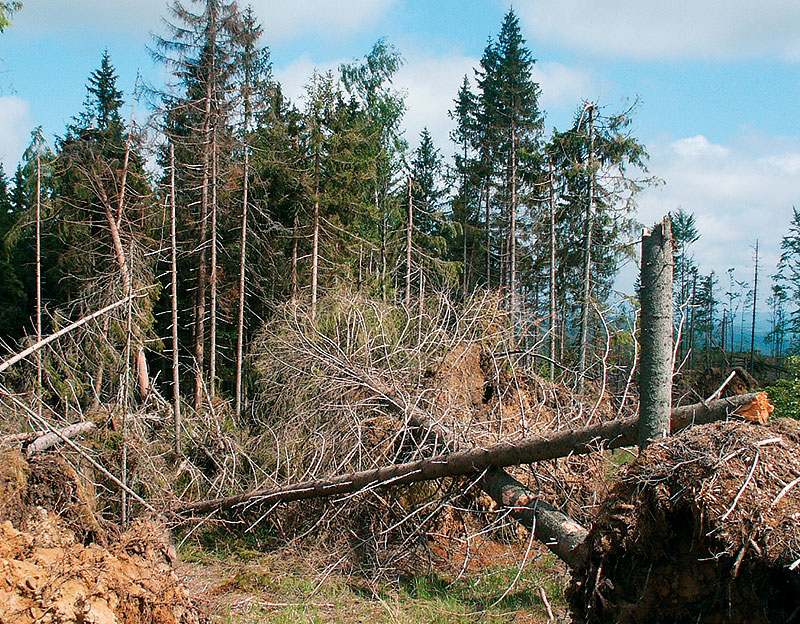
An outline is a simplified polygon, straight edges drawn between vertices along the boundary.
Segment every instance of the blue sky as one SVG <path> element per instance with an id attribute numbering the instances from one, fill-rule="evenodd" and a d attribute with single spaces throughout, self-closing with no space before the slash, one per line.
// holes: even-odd
<path id="1" fill-rule="evenodd" d="M 800 204 L 800 130 L 797 122 L 800 99 L 800 2 L 777 0 L 665 0 L 659 3 L 635 0 L 524 0 L 513 3 L 529 45 L 538 61 L 535 76 L 541 85 L 547 127 L 566 127 L 581 100 L 595 100 L 612 112 L 640 97 L 633 131 L 649 147 L 651 173 L 665 182 L 641 196 L 639 218 L 645 225 L 680 206 L 696 215 L 702 236 L 694 252 L 702 271 L 714 270 L 723 277 L 727 268 L 735 267 L 738 279 L 751 279 L 753 245 L 758 237 L 766 272 L 775 271 L 781 236 L 786 230 L 793 205 Z M 407 59 L 396 85 L 408 92 L 407 136 L 413 145 L 422 127 L 427 125 L 444 153 L 450 124 L 447 111 L 465 72 L 471 75 L 489 38 L 495 36 L 510 4 L 496 0 L 253 0 L 254 9 L 264 26 L 276 73 L 290 95 L 299 96 L 314 67 L 327 69 L 365 54 L 377 38 L 386 37 Z M 157 83 L 162 70 L 154 66 L 146 49 L 151 31 L 162 32 L 166 3 L 160 0 L 28 0 L 0 40 L 0 161 L 12 171 L 33 127 L 42 124 L 48 135 L 58 134 L 83 105 L 87 75 L 97 67 L 103 49 L 107 47 L 120 76 L 120 86 L 129 94 L 137 72 Z"/>

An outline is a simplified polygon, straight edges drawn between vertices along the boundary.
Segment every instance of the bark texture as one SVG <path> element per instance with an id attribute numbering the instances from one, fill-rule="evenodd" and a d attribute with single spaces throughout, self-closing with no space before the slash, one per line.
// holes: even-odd
<path id="1" fill-rule="evenodd" d="M 640 418 L 639 447 L 644 448 L 652 441 L 669 435 L 672 387 L 673 331 L 672 297 L 673 285 L 673 253 L 671 225 L 668 215 L 662 222 L 655 225 L 649 234 L 645 233 L 642 238 L 641 287 L 641 352 L 640 375 Z"/>

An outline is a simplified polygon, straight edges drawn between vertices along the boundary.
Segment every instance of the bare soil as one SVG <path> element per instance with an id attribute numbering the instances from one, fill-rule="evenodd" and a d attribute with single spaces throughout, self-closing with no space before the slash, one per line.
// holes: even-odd
<path id="1" fill-rule="evenodd" d="M 574 572 L 569 595 L 576 622 L 625 624 L 637 622 L 769 623 L 800 622 L 800 422 L 778 419 L 763 427 L 741 422 L 723 422 L 697 427 L 652 446 L 627 469 L 605 502 L 589 536 L 591 552 L 587 568 Z"/>

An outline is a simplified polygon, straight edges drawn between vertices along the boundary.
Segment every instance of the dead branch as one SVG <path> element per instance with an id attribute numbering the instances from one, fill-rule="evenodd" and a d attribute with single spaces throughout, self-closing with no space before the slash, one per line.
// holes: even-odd
<path id="1" fill-rule="evenodd" d="M 173 510 L 180 515 L 203 514 L 253 504 L 271 504 L 352 493 L 375 487 L 402 485 L 442 478 L 475 474 L 486 471 L 478 485 L 499 504 L 510 508 L 517 519 L 534 531 L 554 553 L 571 566 L 577 564 L 581 556 L 579 548 L 587 531 L 568 517 L 540 499 L 501 469 L 506 467 L 589 453 L 601 447 L 612 448 L 636 445 L 638 438 L 639 418 L 615 420 L 600 424 L 517 441 L 505 441 L 486 447 L 479 447 L 398 465 L 387 466 L 325 479 L 314 479 L 283 488 L 261 489 L 239 495 L 184 504 Z M 746 413 L 746 419 L 764 423 L 769 413 L 763 406 L 771 406 L 765 392 L 727 398 L 707 403 L 678 408 L 672 411 L 671 428 L 673 432 L 694 424 L 707 423 Z M 761 416 L 766 412 L 763 420 L 751 418 L 754 408 Z M 423 419 L 427 416 L 419 409 L 416 417 Z"/>
<path id="2" fill-rule="evenodd" d="M 29 457 L 36 453 L 44 451 L 67 439 L 71 439 L 92 431 L 95 427 L 95 423 L 88 421 L 75 423 L 55 432 L 46 433 L 38 437 L 28 444 L 25 451 L 27 456 Z"/>
<path id="3" fill-rule="evenodd" d="M 126 297 L 70 324 L 58 331 L 37 342 L 29 347 L 1 363 L 0 364 L 0 374 L 11 366 L 66 334 L 100 316 L 126 303 L 132 299 L 143 296 L 140 294 L 131 294 Z"/>

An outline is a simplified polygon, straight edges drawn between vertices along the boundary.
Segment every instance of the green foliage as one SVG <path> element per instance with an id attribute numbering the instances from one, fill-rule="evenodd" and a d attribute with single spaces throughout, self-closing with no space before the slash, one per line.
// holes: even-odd
<path id="1" fill-rule="evenodd" d="M 792 418 L 800 420 L 800 356 L 795 355 L 786 359 L 784 366 L 788 369 L 790 377 L 777 380 L 774 384 L 765 389 L 769 395 L 770 399 L 775 407 L 775 411 L 774 416 Z"/>
<path id="2" fill-rule="evenodd" d="M 0 34 L 9 26 L 12 25 L 10 18 L 14 13 L 22 8 L 22 2 L 14 0 L 15 1 L 6 1 L 0 2 Z"/>

